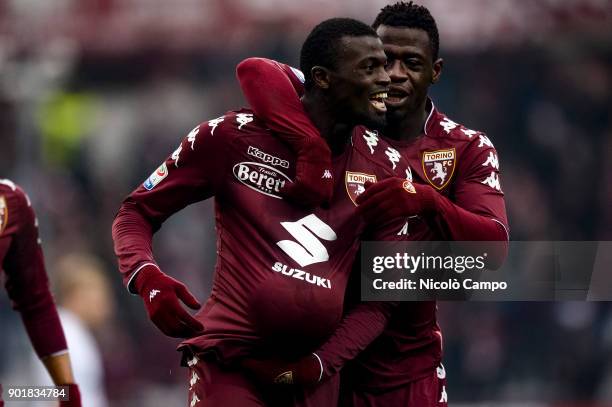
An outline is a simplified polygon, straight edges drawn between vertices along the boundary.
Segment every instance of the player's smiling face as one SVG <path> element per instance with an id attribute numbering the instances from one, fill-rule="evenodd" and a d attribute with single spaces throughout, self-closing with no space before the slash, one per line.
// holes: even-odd
<path id="1" fill-rule="evenodd" d="M 385 124 L 386 107 L 384 102 L 390 81 L 389 77 L 385 70 L 386 57 L 380 39 L 370 36 L 359 36 L 341 38 L 341 50 L 338 56 L 336 69 L 330 72 L 330 95 L 333 100 L 337 114 L 346 124 L 361 124 L 374 128 L 382 128 Z"/>
<path id="2" fill-rule="evenodd" d="M 434 60 L 433 52 L 427 32 L 421 29 L 386 26 L 381 24 L 376 31 L 383 43 L 387 59 L 386 69 L 391 79 L 390 91 L 385 102 L 387 106 L 389 120 L 400 119 L 406 115 L 412 113 L 425 103 L 429 86 L 438 81 L 442 67 L 442 59 Z"/>

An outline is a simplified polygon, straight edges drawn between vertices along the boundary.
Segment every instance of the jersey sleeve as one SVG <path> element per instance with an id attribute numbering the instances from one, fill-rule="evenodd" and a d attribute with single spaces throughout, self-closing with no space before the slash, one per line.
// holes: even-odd
<path id="1" fill-rule="evenodd" d="M 303 144 L 305 139 L 321 137 L 319 131 L 308 117 L 299 98 L 304 92 L 303 75 L 299 70 L 272 60 L 263 58 L 250 58 L 241 62 L 237 68 L 237 78 L 247 101 L 258 117 L 263 120 L 269 128 L 292 146 Z"/>
<path id="2" fill-rule="evenodd" d="M 221 190 L 223 174 L 227 173 L 228 157 L 228 126 L 223 127 L 225 116 L 201 124 L 192 130 L 182 141 L 178 148 L 151 174 L 149 178 L 125 199 L 114 220 L 112 231 L 115 253 L 118 259 L 119 268 L 129 292 L 134 292 L 130 283 L 137 272 L 147 265 L 157 266 L 152 251 L 152 236 L 167 218 L 188 205 L 208 198 L 216 194 Z"/>
<path id="3" fill-rule="evenodd" d="M 339 372 L 347 362 L 355 358 L 373 342 L 385 329 L 393 311 L 398 306 L 398 302 L 364 302 L 358 304 L 349 311 L 329 338 L 315 353 L 320 357 L 323 368 L 323 377 L 330 377 Z"/>
<path id="4" fill-rule="evenodd" d="M 41 358 L 67 351 L 67 345 L 55 304 L 49 288 L 49 283 L 44 264 L 43 255 L 39 240 L 36 216 L 26 195 L 18 187 L 15 191 L 15 199 L 11 199 L 12 208 L 8 208 L 17 224 L 10 246 L 2 265 L 7 276 L 6 288 L 14 309 L 20 313 L 25 327 L 36 354 Z"/>
<path id="5" fill-rule="evenodd" d="M 437 214 L 435 221 L 442 232 L 448 240 L 463 241 L 484 241 L 501 243 L 488 245 L 488 253 L 487 266 L 494 269 L 502 265 L 507 255 L 509 236 L 509 231 L 503 193 L 501 187 L 498 155 L 490 140 L 484 135 L 480 135 L 478 139 L 469 144 L 460 160 L 460 165 L 458 169 L 458 177 L 455 183 L 452 201 L 445 197 L 440 195 L 437 201 Z"/>
<path id="6" fill-rule="evenodd" d="M 501 187 L 498 153 L 487 136 L 481 134 L 477 141 L 472 142 L 465 152 L 459 170 L 459 178 L 456 183 L 454 193 L 456 202 L 462 207 L 470 212 L 490 218 L 502 225 L 508 234 L 508 224 L 504 199 L 504 194 Z"/>

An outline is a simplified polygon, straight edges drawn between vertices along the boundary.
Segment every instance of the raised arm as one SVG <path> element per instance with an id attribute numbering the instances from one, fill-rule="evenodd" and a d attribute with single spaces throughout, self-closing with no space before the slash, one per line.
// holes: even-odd
<path id="1" fill-rule="evenodd" d="M 263 120 L 278 137 L 290 145 L 297 155 L 296 170 L 296 178 L 293 183 L 287 184 L 282 192 L 284 196 L 298 204 L 308 206 L 317 206 L 331 200 L 333 189 L 333 180 L 331 176 L 331 153 L 328 146 L 313 123 L 308 117 L 299 98 L 304 92 L 303 75 L 300 71 L 287 65 L 263 58 L 250 58 L 241 62 L 237 68 L 237 77 L 246 99 L 259 118 Z"/>

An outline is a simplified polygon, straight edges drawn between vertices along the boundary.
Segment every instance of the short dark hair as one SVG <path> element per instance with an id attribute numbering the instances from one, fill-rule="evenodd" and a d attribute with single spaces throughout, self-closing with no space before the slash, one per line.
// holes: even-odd
<path id="1" fill-rule="evenodd" d="M 400 1 L 392 5 L 388 5 L 381 9 L 372 25 L 375 30 L 381 25 L 385 25 L 393 27 L 414 28 L 423 30 L 428 34 L 434 62 L 438 57 L 439 51 L 439 35 L 437 25 L 434 18 L 426 7 L 415 4 L 411 1 L 408 3 Z"/>
<path id="2" fill-rule="evenodd" d="M 310 33 L 303 44 L 300 55 L 300 68 L 305 76 L 305 88 L 310 89 L 314 84 L 311 74 L 311 69 L 315 66 L 322 66 L 333 70 L 337 68 L 338 58 L 341 52 L 340 47 L 340 41 L 342 37 L 349 36 L 355 37 L 362 36 L 368 36 L 377 37 L 375 30 L 363 22 L 350 18 L 333 18 L 324 21 L 317 25 Z"/>

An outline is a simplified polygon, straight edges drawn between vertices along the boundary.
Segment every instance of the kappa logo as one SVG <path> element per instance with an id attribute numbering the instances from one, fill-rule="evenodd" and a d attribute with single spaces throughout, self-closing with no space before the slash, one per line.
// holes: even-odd
<path id="1" fill-rule="evenodd" d="M 7 224 L 8 224 L 8 209 L 5 198 L 4 196 L 0 196 L 0 235 L 2 234 L 5 229 Z"/>
<path id="2" fill-rule="evenodd" d="M 413 182 L 413 177 L 411 168 L 408 166 L 405 171 L 406 175 L 406 180 Z"/>
<path id="3" fill-rule="evenodd" d="M 253 114 L 249 113 L 238 113 L 236 116 L 236 120 L 239 124 L 238 129 L 242 131 L 242 127 L 249 123 L 253 121 Z"/>
<path id="4" fill-rule="evenodd" d="M 160 290 L 154 289 L 152 290 L 151 290 L 149 294 L 149 297 L 150 303 L 154 297 L 159 293 L 160 293 Z"/>
<path id="5" fill-rule="evenodd" d="M 193 371 L 192 372 L 192 376 L 191 376 L 189 384 L 190 384 L 190 391 L 197 382 L 200 379 L 195 370 Z"/>
<path id="6" fill-rule="evenodd" d="M 389 146 L 385 152 L 385 153 L 389 160 L 392 164 L 392 168 L 395 169 L 396 165 L 399 161 L 401 157 L 401 154 L 395 149 Z"/>
<path id="7" fill-rule="evenodd" d="M 263 161 L 264 163 L 273 165 L 274 166 L 279 166 L 288 169 L 289 167 L 289 161 L 285 160 L 264 152 L 256 147 L 249 146 L 246 153 Z"/>
<path id="8" fill-rule="evenodd" d="M 486 166 L 490 165 L 493 169 L 499 170 L 499 163 L 498 156 L 491 151 L 490 151 L 486 161 L 482 164 L 482 166 Z"/>
<path id="9" fill-rule="evenodd" d="M 422 162 L 424 174 L 428 182 L 437 189 L 440 190 L 447 186 L 453 176 L 456 160 L 455 148 L 440 150 L 429 152 L 424 152 L 422 158 Z"/>
<path id="10" fill-rule="evenodd" d="M 378 180 L 375 175 L 367 174 L 363 173 L 346 171 L 345 176 L 345 186 L 349 197 L 353 203 L 357 206 L 356 199 L 359 195 L 365 191 L 364 183 L 368 181 L 374 183 Z"/>
<path id="11" fill-rule="evenodd" d="M 155 170 L 143 184 L 143 186 L 145 189 L 150 191 L 164 179 L 168 176 L 168 171 L 165 161 Z"/>
<path id="12" fill-rule="evenodd" d="M 225 117 L 226 116 L 221 116 L 221 117 L 208 121 L 208 126 L 209 126 L 211 130 L 210 132 L 211 136 L 214 135 L 214 132 L 217 127 L 220 123 L 224 121 Z M 193 143 L 192 145 L 192 150 L 193 148 Z"/>
<path id="13" fill-rule="evenodd" d="M 366 142 L 368 147 L 369 147 L 371 154 L 374 154 L 374 149 L 378 144 L 378 132 L 374 131 L 365 130 L 365 134 L 363 134 L 363 137 Z"/>
<path id="14" fill-rule="evenodd" d="M 501 186 L 499 177 L 497 173 L 493 171 L 492 171 L 489 176 L 482 181 L 481 183 L 487 185 L 492 188 L 496 190 L 501 192 Z"/>
<path id="15" fill-rule="evenodd" d="M 278 199 L 282 199 L 279 193 L 284 186 L 286 182 L 292 182 L 290 178 L 276 168 L 263 164 L 255 162 L 241 162 L 234 165 L 233 170 L 234 175 L 241 183 L 254 190 L 265 195 L 273 197 Z"/>
<path id="16" fill-rule="evenodd" d="M 333 177 L 331 171 L 326 169 L 323 174 L 321 178 L 324 179 L 332 179 Z"/>

